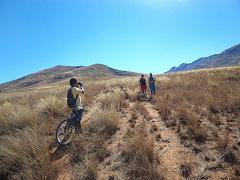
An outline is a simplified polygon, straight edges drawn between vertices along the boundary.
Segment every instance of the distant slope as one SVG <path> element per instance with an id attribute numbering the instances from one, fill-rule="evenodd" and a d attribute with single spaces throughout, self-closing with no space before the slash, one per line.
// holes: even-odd
<path id="1" fill-rule="evenodd" d="M 2 84 L 0 84 L 0 90 L 8 89 L 11 88 L 15 89 L 20 88 L 29 87 L 37 85 L 45 84 L 49 84 L 59 82 L 68 79 L 72 77 L 99 77 L 130 76 L 137 75 L 137 73 L 119 70 L 111 68 L 105 65 L 99 64 L 93 64 L 95 65 L 85 66 L 66 66 L 60 65 L 47 69 L 31 74 L 15 80 Z"/>
<path id="2" fill-rule="evenodd" d="M 168 71 L 166 72 L 171 72 L 184 71 L 197 69 L 212 68 L 219 67 L 238 66 L 240 65 L 240 44 L 237 45 L 232 47 L 222 52 L 223 53 L 213 55 L 208 57 L 202 58 L 199 59 L 193 62 L 188 64 L 186 63 L 184 63 L 177 67 L 173 67 Z"/>

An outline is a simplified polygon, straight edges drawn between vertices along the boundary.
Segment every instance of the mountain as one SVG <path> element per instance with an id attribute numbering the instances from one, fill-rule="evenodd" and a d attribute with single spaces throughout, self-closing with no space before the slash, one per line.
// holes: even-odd
<path id="1" fill-rule="evenodd" d="M 5 90 L 10 88 L 13 89 L 28 87 L 44 84 L 50 84 L 62 81 L 68 79 L 72 77 L 91 78 L 106 77 L 127 76 L 132 76 L 137 75 L 137 73 L 126 71 L 125 71 L 114 69 L 105 65 L 99 64 L 93 64 L 95 65 L 85 66 L 66 66 L 60 65 L 47 69 L 31 74 L 15 80 L 1 84 L 0 85 L 0 90 Z"/>
<path id="2" fill-rule="evenodd" d="M 240 44 L 237 45 L 232 47 L 222 52 L 223 53 L 213 55 L 208 57 L 200 58 L 195 61 L 191 63 L 184 63 L 177 67 L 172 67 L 167 73 L 171 72 L 184 71 L 197 69 L 214 68 L 219 67 L 238 66 L 240 65 Z"/>

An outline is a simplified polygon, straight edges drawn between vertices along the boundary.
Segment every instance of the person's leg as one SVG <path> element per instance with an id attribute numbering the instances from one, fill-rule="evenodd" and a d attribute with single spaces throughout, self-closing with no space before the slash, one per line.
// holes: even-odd
<path id="1" fill-rule="evenodd" d="M 153 88 L 153 92 L 155 95 L 156 91 L 156 88 L 154 83 Z"/>
<path id="2" fill-rule="evenodd" d="M 145 86 L 143 84 L 142 86 L 141 90 L 142 88 L 142 93 L 145 93 Z"/>
<path id="3" fill-rule="evenodd" d="M 141 85 L 141 92 L 144 93 L 144 85 Z"/>
<path id="4" fill-rule="evenodd" d="M 146 97 L 146 85 L 142 85 L 142 99 L 143 101 Z"/>
<path id="5" fill-rule="evenodd" d="M 151 83 L 150 86 L 151 96 L 153 93 L 153 85 Z"/>
<path id="6" fill-rule="evenodd" d="M 74 123 L 77 134 L 82 133 L 81 128 L 81 122 L 82 114 L 82 110 L 77 110 L 76 113 L 74 120 Z"/>

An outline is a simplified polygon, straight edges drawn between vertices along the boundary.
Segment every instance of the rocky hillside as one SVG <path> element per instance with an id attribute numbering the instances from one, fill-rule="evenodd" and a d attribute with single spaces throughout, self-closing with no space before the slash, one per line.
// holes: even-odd
<path id="1" fill-rule="evenodd" d="M 166 72 L 171 72 L 184 71 L 197 69 L 214 68 L 219 67 L 238 66 L 240 65 L 240 44 L 237 45 L 232 47 L 222 52 L 223 53 L 213 55 L 208 57 L 200 58 L 193 62 L 188 64 L 189 63 L 184 63 L 177 67 L 173 67 L 168 71 Z"/>

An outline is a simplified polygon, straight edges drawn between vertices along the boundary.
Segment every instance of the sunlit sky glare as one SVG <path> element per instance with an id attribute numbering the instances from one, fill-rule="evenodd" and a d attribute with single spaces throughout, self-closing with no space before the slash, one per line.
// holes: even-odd
<path id="1" fill-rule="evenodd" d="M 184 62 L 191 62 L 199 58 L 218 53 L 240 42 L 240 0 L 0 0 L 0 83 L 15 79 L 31 73 L 57 65 L 89 65 L 97 63 L 105 64 L 113 68 L 146 73 L 162 73 L 168 70 L 173 66 L 177 66 Z"/>

